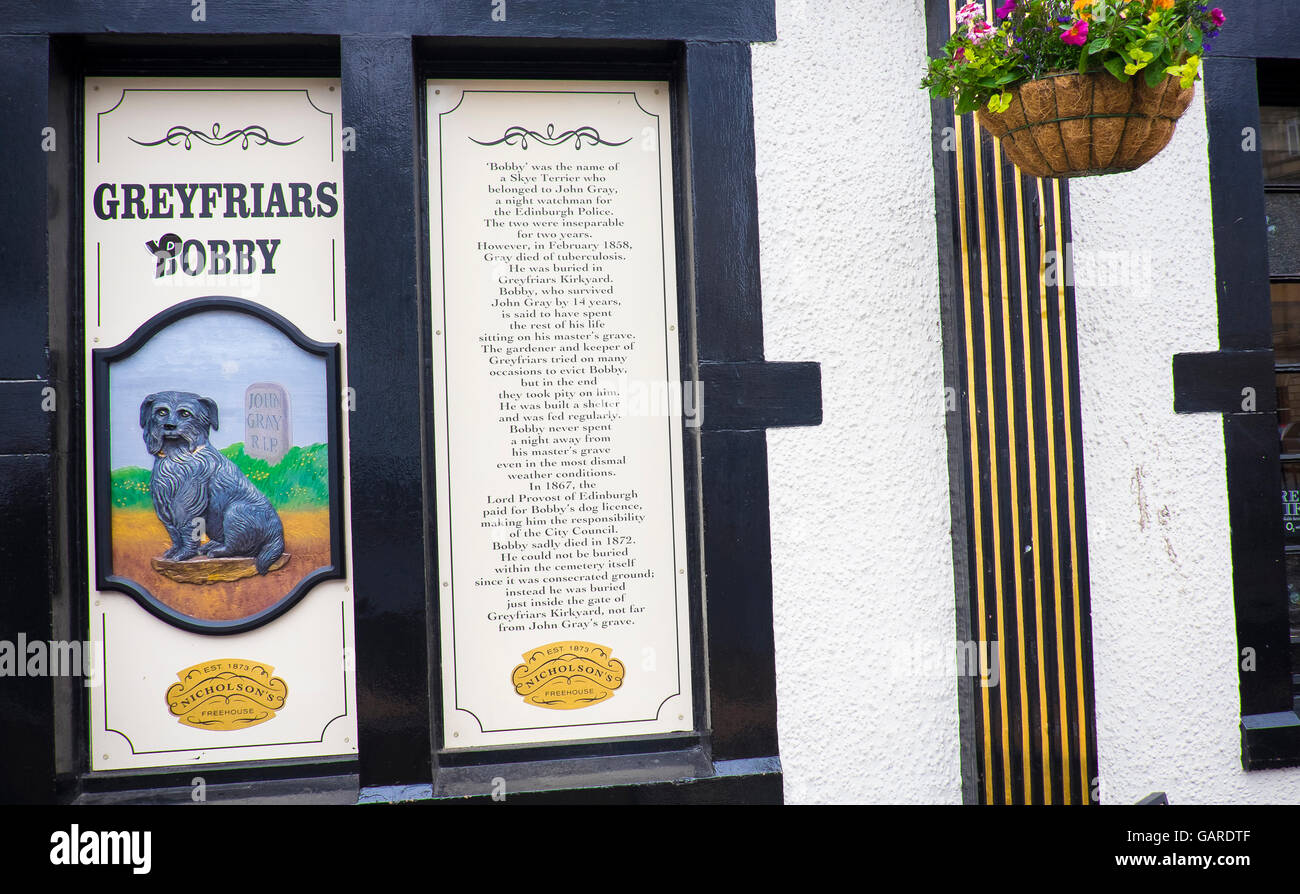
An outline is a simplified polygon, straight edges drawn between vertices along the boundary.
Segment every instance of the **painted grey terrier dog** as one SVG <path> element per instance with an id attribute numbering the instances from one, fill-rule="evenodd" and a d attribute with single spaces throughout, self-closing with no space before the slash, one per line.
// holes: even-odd
<path id="1" fill-rule="evenodd" d="M 140 422 L 146 447 L 155 458 L 150 489 L 155 511 L 170 537 L 172 545 L 161 558 L 180 562 L 199 554 L 211 557 L 255 557 L 257 573 L 264 575 L 284 551 L 283 523 L 266 498 L 228 458 L 209 445 L 209 429 L 218 430 L 218 407 L 214 400 L 188 392 L 164 391 L 146 396 L 140 408 Z M 202 519 L 209 541 L 200 545 L 195 519 Z"/>

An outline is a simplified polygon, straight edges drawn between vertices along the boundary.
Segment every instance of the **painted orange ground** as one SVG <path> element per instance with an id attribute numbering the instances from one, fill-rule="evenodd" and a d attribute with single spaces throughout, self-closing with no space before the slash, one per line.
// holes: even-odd
<path id="1" fill-rule="evenodd" d="M 243 580 L 208 584 L 188 584 L 172 581 L 153 570 L 149 562 L 170 547 L 169 538 L 153 510 L 126 510 L 114 508 L 112 517 L 113 561 L 114 573 L 139 583 L 161 602 L 182 613 L 203 620 L 234 620 L 250 616 L 276 603 L 302 579 L 316 569 L 330 564 L 329 517 L 327 510 L 280 511 L 285 537 L 285 551 L 291 554 L 291 560 L 281 569 Z"/>

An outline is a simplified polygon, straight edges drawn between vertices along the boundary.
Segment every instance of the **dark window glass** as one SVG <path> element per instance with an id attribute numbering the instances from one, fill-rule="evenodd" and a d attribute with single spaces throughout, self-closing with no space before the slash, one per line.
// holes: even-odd
<path id="1" fill-rule="evenodd" d="M 1300 554 L 1289 554 L 1286 558 L 1288 590 L 1290 626 L 1293 639 L 1300 635 Z"/>
<path id="2" fill-rule="evenodd" d="M 1259 144 L 1264 180 L 1276 377 L 1279 436 L 1283 455 L 1281 517 L 1286 545 L 1285 563 L 1294 677 L 1300 681 L 1300 64 L 1290 61 L 1258 60 L 1261 132 Z M 1296 687 L 1296 705 L 1300 709 L 1300 686 Z"/>
<path id="3" fill-rule="evenodd" d="M 1288 543 L 1300 543 L 1300 461 L 1290 461 L 1283 464 L 1282 500 L 1283 508 L 1283 527 Z"/>
<path id="4" fill-rule="evenodd" d="M 1300 191 L 1267 192 L 1265 196 L 1270 267 L 1270 275 L 1275 277 L 1290 276 L 1300 276 Z"/>
<path id="5" fill-rule="evenodd" d="M 1272 306 L 1273 343 L 1275 354 L 1275 362 L 1280 365 L 1293 364 L 1300 364 L 1300 282 L 1275 282 L 1271 284 Z"/>
<path id="6" fill-rule="evenodd" d="M 1300 182 L 1300 106 L 1261 106 L 1261 147 L 1264 170 L 1265 182 Z"/>
<path id="7" fill-rule="evenodd" d="M 1300 454 L 1300 373 L 1280 372 L 1276 374 L 1277 400 L 1277 411 L 1282 454 Z"/>

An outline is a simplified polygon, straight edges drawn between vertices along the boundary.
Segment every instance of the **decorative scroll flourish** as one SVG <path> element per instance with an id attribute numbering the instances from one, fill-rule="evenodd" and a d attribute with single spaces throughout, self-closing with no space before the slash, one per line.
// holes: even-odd
<path id="1" fill-rule="evenodd" d="M 213 146 L 223 146 L 240 139 L 242 149 L 247 150 L 252 143 L 260 145 L 288 146 L 300 141 L 302 137 L 289 141 L 278 141 L 271 138 L 266 128 L 260 125 L 251 125 L 222 133 L 219 123 L 213 123 L 210 134 L 182 125 L 171 126 L 163 138 L 149 142 L 129 138 L 139 145 L 149 147 L 165 144 L 172 145 L 183 145 L 186 150 L 192 149 L 192 138 Z"/>
<path id="2" fill-rule="evenodd" d="M 555 146 L 562 145 L 573 138 L 575 151 L 581 149 L 586 141 L 588 145 L 620 146 L 630 142 L 632 138 L 619 142 L 612 142 L 602 138 L 595 127 L 585 126 L 565 131 L 557 135 L 554 124 L 548 124 L 545 134 L 519 126 L 512 126 L 505 131 L 503 137 L 494 141 L 481 141 L 470 137 L 471 141 L 484 146 L 494 146 L 504 144 L 512 146 L 519 145 L 521 149 L 528 150 L 530 138 L 546 146 Z"/>

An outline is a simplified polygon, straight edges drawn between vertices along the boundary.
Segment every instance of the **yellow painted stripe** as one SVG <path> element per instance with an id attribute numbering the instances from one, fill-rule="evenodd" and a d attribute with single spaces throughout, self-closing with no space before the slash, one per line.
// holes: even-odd
<path id="1" fill-rule="evenodd" d="M 1078 731 L 1080 746 L 1081 797 L 1084 803 L 1090 803 L 1090 775 L 1087 747 L 1087 713 L 1082 646 L 1079 571 L 1079 556 L 1075 504 L 1075 471 L 1073 451 L 1074 443 L 1071 406 L 1069 400 L 1071 385 L 1069 370 L 1070 352 L 1068 338 L 1064 287 L 1059 304 L 1059 319 L 1061 350 L 1060 364 L 1062 384 L 1064 428 L 1066 445 L 1068 514 L 1071 556 L 1076 686 L 1077 691 Z M 1062 218 L 1062 205 L 1060 181 L 1053 181 L 1057 245 L 1063 253 Z"/>
<path id="2" fill-rule="evenodd" d="M 988 429 L 989 440 L 990 498 L 993 544 L 995 600 L 997 625 L 1000 680 L 1003 684 L 998 686 L 1001 711 L 1001 752 L 1005 803 L 1012 803 L 1010 760 L 1010 721 L 1006 678 L 1004 590 L 1001 554 L 1001 520 L 1000 515 L 997 440 L 992 375 L 985 375 L 985 388 L 989 422 Z M 972 119 L 975 146 L 974 159 L 979 236 L 981 291 L 983 306 L 982 328 L 987 371 L 991 370 L 992 338 L 989 322 L 989 273 L 985 197 L 981 140 L 981 129 L 977 120 Z"/>
<path id="3" fill-rule="evenodd" d="M 969 265 L 965 185 L 964 178 L 965 167 L 963 129 L 960 120 L 956 118 L 955 137 L 961 254 L 960 260 L 964 307 L 967 368 L 968 417 L 971 433 L 969 443 L 973 511 L 971 521 L 974 529 L 975 565 L 975 584 L 978 619 L 978 634 L 980 642 L 987 642 L 983 545 L 979 443 L 975 427 L 977 416 L 977 403 L 973 383 L 975 379 L 975 366 Z M 993 798 L 992 747 L 992 731 L 989 687 L 981 686 L 984 745 L 983 752 L 986 802 L 991 803 Z"/>
<path id="4" fill-rule="evenodd" d="M 961 119 L 954 114 L 954 124 L 958 215 L 960 228 L 962 299 L 964 311 L 969 430 L 971 434 L 969 445 L 973 512 L 971 520 L 974 529 L 975 579 L 979 639 L 981 643 L 988 642 L 986 615 L 979 443 L 976 426 L 978 408 L 974 389 L 975 375 L 975 357 L 970 283 L 968 226 L 965 181 L 966 165 L 964 143 L 964 130 Z M 985 803 L 993 803 L 993 752 L 991 710 L 989 687 L 980 685 L 982 700 L 983 755 L 985 792 Z M 955 0 L 950 0 L 950 23 L 955 22 Z"/>
<path id="5" fill-rule="evenodd" d="M 1039 243 L 1043 256 L 1040 260 L 1040 307 L 1041 335 L 1044 347 L 1043 360 L 1048 452 L 1048 468 L 1055 612 L 1055 631 L 1057 650 L 1057 680 L 1059 696 L 1059 715 L 1063 776 L 1063 799 L 1066 804 L 1073 803 L 1070 770 L 1070 744 L 1067 694 L 1067 675 L 1063 647 L 1064 640 L 1063 625 L 1064 601 L 1062 586 L 1060 557 L 1061 553 L 1057 485 L 1057 469 L 1055 427 L 1055 416 L 1052 406 L 1054 395 L 1052 387 L 1055 375 L 1051 365 L 1048 290 L 1045 273 L 1046 254 L 1051 248 L 1051 235 L 1047 230 L 1044 182 L 1040 178 L 1037 182 L 1039 206 Z M 1057 270 L 1059 275 L 1064 276 L 1064 259 L 1057 246 Z"/>
<path id="6" fill-rule="evenodd" d="M 993 161 L 999 248 L 1000 293 L 1002 297 L 1002 335 L 1004 364 L 1006 436 L 1008 444 L 1012 534 L 1013 574 L 1015 589 L 1014 605 L 1016 614 L 1020 725 L 1021 729 L 1021 775 L 1024 803 L 1032 803 L 1032 783 L 1027 675 L 1027 662 L 1025 638 L 1022 542 L 1019 513 L 1020 500 L 1019 469 L 1015 420 L 1016 395 L 1010 324 L 1010 286 L 1008 270 L 1008 244 L 1006 228 L 1005 172 L 999 139 L 994 138 L 992 157 Z"/>
<path id="7" fill-rule="evenodd" d="M 1034 418 L 1034 388 L 1032 380 L 1031 320 L 1028 298 L 1027 242 L 1024 231 L 1024 203 L 1022 178 L 1017 168 L 1014 178 L 1020 283 L 1022 343 L 1025 374 L 1025 392 L 1024 409 L 1026 421 L 1030 486 L 1029 491 L 1031 514 L 1031 549 L 1035 597 L 1035 623 L 1039 704 L 1039 731 L 1042 765 L 1043 803 L 1053 804 L 1053 786 L 1051 776 L 1051 753 L 1048 714 L 1043 621 L 1043 598 L 1040 562 L 1041 548 L 1039 516 L 1036 428 Z M 1044 397 L 1050 415 L 1050 389 Z"/>
<path id="8" fill-rule="evenodd" d="M 1029 260 L 1025 254 L 1023 185 L 1019 173 L 1014 176 L 1016 219 L 1012 236 L 1019 241 L 1022 332 L 1021 348 L 1026 371 L 1023 397 L 1031 519 L 1030 547 L 1034 560 L 1034 595 L 1039 718 L 1037 737 L 1042 754 L 1042 780 L 1045 803 L 1054 803 L 1046 646 L 1044 620 L 1041 549 L 1051 551 L 1057 660 L 1054 677 L 1059 692 L 1060 760 L 1063 767 L 1061 797 L 1064 803 L 1089 802 L 1091 770 L 1087 751 L 1088 721 L 1083 655 L 1076 468 L 1067 318 L 1063 285 L 1053 326 L 1045 277 L 1045 254 L 1053 243 L 1059 259 L 1057 268 L 1064 277 L 1062 191 L 1058 180 L 1048 193 L 1042 180 L 1036 182 L 1040 211 L 1039 315 L 1044 386 L 1040 400 L 1044 407 L 1050 535 L 1045 538 L 1039 524 L 1039 472 L 1030 329 Z M 1002 565 L 1002 509 L 999 492 L 998 427 L 992 378 L 993 356 L 987 202 L 997 201 L 1000 272 L 1004 305 L 1002 343 L 1004 353 L 1009 488 L 1013 500 L 1010 536 L 1015 546 L 1015 589 L 1024 797 L 1029 802 L 1032 789 L 1027 676 L 1029 672 L 1024 626 L 1024 588 L 1019 510 L 1021 496 L 1015 432 L 1016 385 L 1012 367 L 1005 175 L 999 166 L 994 178 L 994 196 L 986 195 L 981 129 L 972 115 L 973 145 L 968 147 L 962 121 L 955 117 L 958 216 L 960 227 L 962 305 L 965 311 L 966 374 L 976 576 L 975 590 L 980 640 L 988 641 L 987 605 L 991 597 L 996 613 L 1000 677 L 1006 681 L 1006 591 Z M 985 579 L 978 401 L 975 396 L 976 370 L 975 344 L 983 336 L 990 489 L 989 502 L 993 556 L 993 593 Z M 1059 372 L 1063 402 L 1061 407 L 1071 580 L 1063 583 L 1061 564 L 1066 545 L 1058 505 L 1055 380 Z M 983 321 L 981 331 L 975 331 L 966 182 L 967 165 L 973 165 Z M 1003 778 L 1001 796 L 1006 803 L 1012 800 L 1011 714 L 1007 686 L 999 687 L 1001 713 L 999 762 Z M 988 687 L 982 687 L 984 801 L 993 803 L 994 736 Z M 1067 693 L 1071 675 L 1078 695 L 1079 798 L 1076 802 L 1071 768 L 1072 741 Z M 1071 670 L 1064 655 L 1067 585 L 1072 595 L 1075 661 Z M 1058 366 L 1053 363 L 1050 344 L 1053 327 L 1059 332 L 1061 354 Z M 1055 214 L 1055 232 L 1049 234 L 1045 217 L 1049 199 Z M 957 0 L 949 0 L 950 24 L 955 18 Z M 993 159 L 1001 160 L 1000 145 L 995 141 Z M 993 0 L 985 0 L 986 11 L 992 16 Z"/>

